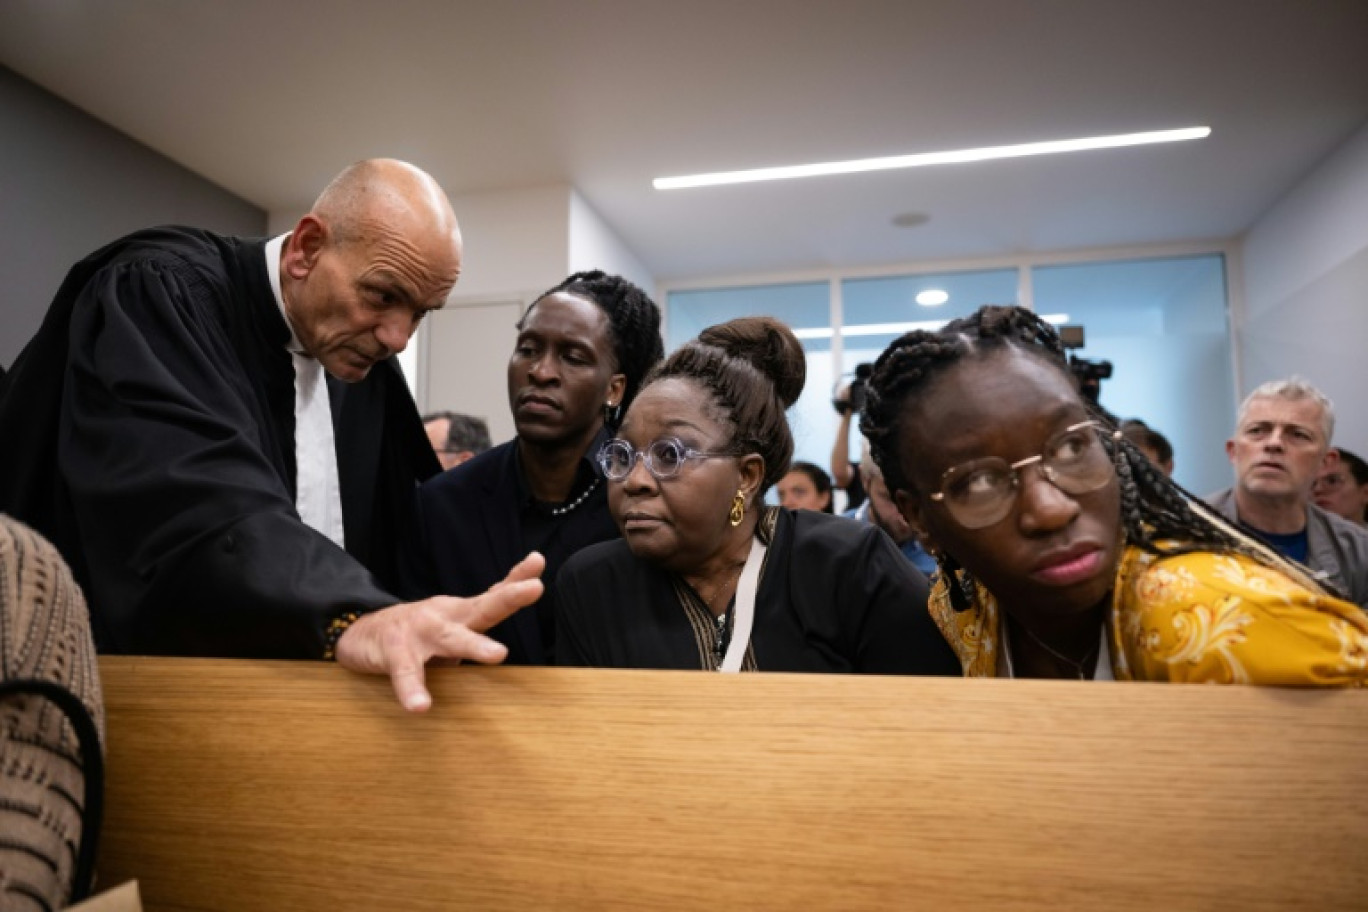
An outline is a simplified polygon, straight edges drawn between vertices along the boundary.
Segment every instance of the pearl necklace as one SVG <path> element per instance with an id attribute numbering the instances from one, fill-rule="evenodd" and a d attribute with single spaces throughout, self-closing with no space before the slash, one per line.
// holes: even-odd
<path id="1" fill-rule="evenodd" d="M 554 508 L 550 511 L 552 516 L 557 516 L 564 515 L 571 512 L 581 505 L 599 485 L 602 479 L 601 477 L 595 477 L 594 481 L 585 490 L 579 497 L 572 502 L 562 507 Z"/>

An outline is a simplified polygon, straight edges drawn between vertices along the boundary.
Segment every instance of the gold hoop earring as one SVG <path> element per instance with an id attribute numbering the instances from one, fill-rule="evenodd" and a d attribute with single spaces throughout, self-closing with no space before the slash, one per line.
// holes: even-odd
<path id="1" fill-rule="evenodd" d="M 728 519 L 729 517 L 730 526 L 734 527 L 739 526 L 743 520 L 745 513 L 745 496 L 742 490 L 738 490 L 732 501 Z"/>

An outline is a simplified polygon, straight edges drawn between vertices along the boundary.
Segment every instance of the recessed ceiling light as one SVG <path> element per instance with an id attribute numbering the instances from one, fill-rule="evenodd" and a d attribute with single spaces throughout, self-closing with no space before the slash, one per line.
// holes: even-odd
<path id="1" fill-rule="evenodd" d="M 946 291 L 939 289 L 929 289 L 918 293 L 915 297 L 915 300 L 918 305 L 930 307 L 944 305 L 950 297 Z"/>
<path id="2" fill-rule="evenodd" d="M 854 173 L 990 160 L 1200 139 L 1210 135 L 1210 128 L 1203 126 L 1160 131 L 1041 142 L 943 152 L 920 153 L 891 157 L 713 173 L 684 176 L 656 178 L 652 185 L 659 190 L 678 189 L 794 178 Z"/>
<path id="3" fill-rule="evenodd" d="M 892 224 L 898 227 L 905 228 L 917 227 L 926 224 L 930 219 L 928 214 L 917 212 L 910 212 L 897 215 L 892 220 Z"/>

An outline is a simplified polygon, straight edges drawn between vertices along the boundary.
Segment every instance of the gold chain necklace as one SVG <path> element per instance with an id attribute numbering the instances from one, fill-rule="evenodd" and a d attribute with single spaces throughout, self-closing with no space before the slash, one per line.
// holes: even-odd
<path id="1" fill-rule="evenodd" d="M 1078 680 L 1088 680 L 1087 669 L 1091 666 L 1095 669 L 1102 642 L 1100 634 L 1095 639 L 1095 644 L 1081 659 L 1076 661 L 1057 651 L 1046 643 L 1027 626 L 1018 620 L 1015 625 L 1026 633 L 1027 637 L 1054 659 L 1072 669 Z"/>

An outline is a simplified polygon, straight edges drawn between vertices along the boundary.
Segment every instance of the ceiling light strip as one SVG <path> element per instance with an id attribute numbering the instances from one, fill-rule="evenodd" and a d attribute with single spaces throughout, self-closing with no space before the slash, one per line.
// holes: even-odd
<path id="1" fill-rule="evenodd" d="M 1169 130 L 1021 144 L 954 151 L 922 153 L 891 157 L 670 177 L 656 178 L 652 185 L 658 190 L 681 189 L 785 179 L 876 171 L 972 162 L 1193 140 L 1208 137 L 1211 132 L 1209 127 L 1201 126 Z"/>
<path id="2" fill-rule="evenodd" d="M 917 330 L 935 332 L 945 326 L 950 320 L 930 320 L 909 322 L 849 325 L 841 328 L 842 337 L 861 336 L 898 335 Z M 814 327 L 793 330 L 794 334 L 798 339 L 829 339 L 834 335 L 831 327 Z M 1068 324 L 1070 317 L 1067 313 L 1041 315 L 1042 320 L 1052 325 Z"/>

